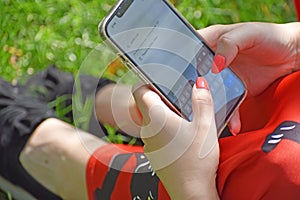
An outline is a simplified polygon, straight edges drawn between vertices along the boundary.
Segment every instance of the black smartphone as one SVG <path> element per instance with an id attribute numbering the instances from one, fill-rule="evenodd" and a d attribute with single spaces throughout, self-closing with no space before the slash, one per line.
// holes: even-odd
<path id="1" fill-rule="evenodd" d="M 218 74 L 212 74 L 211 69 L 214 56 L 214 52 L 210 49 L 203 39 L 197 32 L 167 0 L 120 0 L 107 16 L 99 25 L 99 32 L 104 41 L 113 48 L 127 65 L 131 69 L 144 81 L 149 84 L 160 94 L 163 99 L 174 111 L 187 120 L 191 121 L 193 116 L 191 102 L 191 96 L 192 88 L 198 76 L 203 76 L 207 80 L 213 97 L 217 129 L 219 134 L 226 125 L 234 111 L 240 104 L 245 97 L 246 91 L 243 83 L 235 73 L 229 67 Z"/>

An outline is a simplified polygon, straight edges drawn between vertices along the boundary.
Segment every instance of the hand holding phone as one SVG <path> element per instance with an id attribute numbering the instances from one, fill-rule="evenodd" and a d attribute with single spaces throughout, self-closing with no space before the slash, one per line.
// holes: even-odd
<path id="1" fill-rule="evenodd" d="M 202 76 L 207 80 L 213 97 L 216 122 L 218 133 L 220 133 L 228 121 L 235 109 L 239 106 L 246 94 L 243 82 L 228 68 L 217 74 L 213 74 L 211 70 L 214 54 L 201 37 L 185 19 L 165 0 L 121 0 L 102 22 L 99 26 L 99 30 L 101 35 L 111 47 L 113 47 L 125 62 L 129 68 L 136 72 L 141 79 L 152 86 L 160 95 L 163 100 L 177 113 L 184 118 L 191 121 L 193 117 L 191 102 L 191 91 L 197 77 Z"/>

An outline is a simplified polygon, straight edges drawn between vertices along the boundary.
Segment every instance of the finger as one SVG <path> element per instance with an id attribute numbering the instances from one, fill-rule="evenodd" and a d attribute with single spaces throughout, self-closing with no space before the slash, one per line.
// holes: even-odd
<path id="1" fill-rule="evenodd" d="M 199 149 L 199 158 L 201 159 L 207 156 L 211 152 L 212 152 L 217 143 L 217 133 L 215 120 L 214 115 L 214 111 L 212 98 L 207 83 L 203 77 L 198 77 L 196 81 L 196 87 L 193 88 L 192 101 L 193 110 L 194 114 L 192 123 L 195 125 L 195 131 L 198 133 L 194 141 L 196 142 Z"/>
<path id="2" fill-rule="evenodd" d="M 198 32 L 209 46 L 215 51 L 216 49 L 217 43 L 221 35 L 222 35 L 232 30 L 241 25 L 242 24 L 232 24 L 230 25 L 217 25 L 209 26 L 209 27 L 198 30 Z"/>
<path id="3" fill-rule="evenodd" d="M 142 114 L 143 118 L 143 125 L 141 128 L 140 136 L 143 140 L 145 144 L 156 144 L 151 147 L 157 148 L 163 146 L 169 142 L 170 142 L 179 129 L 180 125 L 183 120 L 181 117 L 176 114 L 163 102 L 158 94 L 151 90 L 146 86 L 142 86 L 137 89 L 133 92 L 136 102 Z"/>
<path id="4" fill-rule="evenodd" d="M 193 114 L 193 122 L 197 127 L 201 127 L 201 129 L 203 129 L 203 125 L 208 125 L 210 126 L 212 118 L 213 118 L 214 114 L 213 104 L 212 99 L 207 82 L 206 81 L 203 77 L 198 77 L 196 81 L 196 87 L 193 88 L 192 100 Z"/>
<path id="5" fill-rule="evenodd" d="M 146 85 L 138 84 L 133 87 L 133 95 L 137 105 L 141 113 L 144 120 L 144 122 L 148 123 L 151 121 L 150 118 L 149 113 L 151 108 L 156 105 L 161 106 L 162 108 L 165 106 L 158 95 L 156 93 L 149 89 L 150 88 Z"/>
<path id="6" fill-rule="evenodd" d="M 240 132 L 241 128 L 241 124 L 239 110 L 237 110 L 233 115 L 230 120 L 228 126 L 230 131 L 233 135 L 237 135 Z"/>
<path id="7" fill-rule="evenodd" d="M 219 37 L 215 53 L 216 56 L 215 56 L 213 64 L 213 72 L 216 73 L 221 71 L 232 63 L 239 53 L 240 53 L 255 46 L 255 44 L 259 43 L 262 37 L 255 25 L 254 25 L 250 23 L 246 23 L 235 27 L 229 31 L 224 32 L 217 37 Z"/>

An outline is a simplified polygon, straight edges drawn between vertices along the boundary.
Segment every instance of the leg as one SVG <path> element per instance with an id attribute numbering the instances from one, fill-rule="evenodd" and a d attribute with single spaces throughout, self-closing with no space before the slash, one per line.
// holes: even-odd
<path id="1" fill-rule="evenodd" d="M 68 153 L 66 148 L 61 148 L 59 142 L 56 146 L 50 141 L 60 141 L 50 137 L 46 137 L 46 133 L 59 139 L 60 135 L 54 134 L 55 131 L 43 131 L 46 130 L 55 130 L 63 136 L 64 142 L 69 140 L 63 132 L 65 129 L 67 134 L 71 132 L 63 122 L 56 120 L 57 122 L 51 124 L 53 129 L 43 128 L 46 123 L 47 119 L 55 116 L 55 112 L 46 105 L 44 98 L 52 97 L 48 100 L 51 100 L 61 93 L 53 89 L 46 87 L 48 95 L 44 96 L 38 95 L 34 97 L 29 92 L 26 87 L 20 86 L 13 87 L 12 85 L 0 79 L 0 125 L 1 129 L 0 138 L 0 175 L 5 179 L 4 188 L 15 193 L 16 186 L 23 188 L 36 198 L 45 200 L 50 199 L 61 199 L 49 191 L 40 184 L 49 181 L 49 184 L 46 184 L 47 188 L 56 192 L 53 181 L 57 173 L 49 174 L 43 167 L 55 167 L 52 162 L 56 156 L 61 154 L 56 152 Z M 25 146 L 30 146 L 32 154 L 38 163 L 41 159 L 36 157 L 39 155 L 46 157 L 44 165 L 34 168 L 35 171 L 39 173 L 44 170 L 46 179 L 34 179 L 23 167 L 19 160 L 19 156 L 27 162 L 29 157 L 24 156 L 23 150 Z M 64 88 L 68 90 L 73 87 L 73 80 L 64 79 L 64 74 L 59 77 L 64 80 L 71 84 L 63 85 L 59 85 L 62 87 L 55 87 L 54 83 L 65 83 L 62 81 L 58 81 L 54 78 L 58 77 L 50 71 L 46 74 L 46 78 L 42 77 L 39 79 L 31 79 L 45 84 L 45 86 L 52 86 L 54 88 Z M 39 137 L 40 140 L 47 139 L 43 142 L 38 143 L 33 139 L 33 145 L 27 141 L 40 135 L 39 133 L 44 133 L 43 137 Z M 68 147 L 76 146 L 74 137 L 70 134 L 71 143 L 66 143 Z M 59 167 L 65 166 L 57 162 L 56 168 L 52 169 L 53 173 Z M 7 188 L 8 182 L 13 183 L 12 187 Z M 45 148 L 50 153 L 47 155 L 41 153 L 46 152 Z M 47 165 L 48 157 L 51 164 Z M 78 171 L 75 165 L 73 171 Z M 75 160 L 74 163 L 79 163 L 79 160 Z M 40 145 L 40 149 L 35 145 Z M 44 84 L 38 84 L 40 87 Z M 83 157 L 81 153 L 79 158 Z M 61 159 L 65 156 L 62 154 Z M 51 153 L 53 150 L 53 156 Z M 19 195 L 23 199 L 22 195 Z"/>
<path id="2" fill-rule="evenodd" d="M 118 166 L 125 164 L 132 169 L 140 169 L 139 162 L 134 162 L 132 159 L 125 163 L 118 159 L 111 159 L 115 156 L 119 158 L 130 157 L 137 159 L 143 157 L 143 161 L 148 162 L 142 154 L 142 147 L 137 147 L 139 152 L 135 153 L 136 149 L 128 146 L 124 149 L 117 147 L 118 151 L 110 152 L 111 149 L 116 149 L 114 145 L 107 145 L 98 138 L 78 130 L 71 126 L 59 120 L 52 118 L 55 115 L 44 115 L 50 110 L 39 100 L 46 101 L 45 99 L 38 99 L 30 97 L 24 102 L 22 95 L 17 98 L 18 92 L 10 94 L 5 94 L 0 97 L 5 99 L 0 104 L 1 108 L 5 114 L 6 108 L 22 112 L 22 117 L 9 115 L 7 119 L 14 118 L 11 125 L 7 126 L 5 115 L 0 116 L 3 127 L 9 127 L 8 136 L 18 137 L 22 145 L 17 144 L 14 138 L 6 137 L 5 130 L 1 137 L 1 142 L 8 140 L 12 147 L 17 147 L 17 151 L 14 152 L 16 162 L 19 163 L 19 155 L 23 165 L 33 177 L 51 191 L 66 199 L 86 199 L 87 190 L 85 185 L 91 186 L 99 180 L 105 179 L 109 181 L 111 176 L 107 176 L 107 171 L 102 172 L 103 163 L 97 162 L 100 160 L 112 160 L 113 163 Z M 115 187 L 115 183 L 109 184 L 105 184 L 105 187 L 115 188 L 117 199 L 125 193 L 130 194 L 129 190 L 137 199 L 141 195 L 148 195 L 152 196 L 148 186 L 150 182 L 144 180 L 149 180 L 149 174 L 154 187 L 158 187 L 162 189 L 161 195 L 167 195 L 162 185 L 148 168 L 148 173 L 139 173 L 124 171 L 120 169 L 118 173 L 122 177 L 122 181 Z M 49 199 L 53 200 L 54 198 L 44 193 L 42 198 L 39 192 L 42 186 L 38 189 L 31 187 L 30 181 L 24 180 L 22 175 L 17 180 L 9 179 L 11 181 L 20 186 L 25 188 L 29 191 L 34 190 L 35 196 L 39 199 Z M 52 81 L 53 77 L 57 77 L 56 75 L 46 78 L 52 73 L 48 73 L 44 82 L 53 87 L 46 89 L 56 96 L 57 91 L 50 88 L 60 88 L 59 84 L 65 81 Z M 98 192 L 100 188 L 97 185 L 95 188 L 89 187 L 89 193 Z M 14 91 L 15 89 L 5 83 L 2 84 L 8 88 L 1 91 Z M 5 161 L 11 162 L 12 158 L 3 151 Z M 100 171 L 100 176 L 93 176 L 93 172 Z M 96 102 L 104 97 L 101 95 L 97 95 Z M 129 189 L 128 184 L 124 187 L 124 182 L 131 183 Z M 86 185 L 86 176 L 85 171 L 87 171 L 88 181 Z M 108 169 L 109 163 L 106 163 L 104 168 Z M 18 167 L 24 170 L 20 163 Z M 96 162 L 95 167 L 90 164 Z M 17 170 L 10 170 L 12 174 Z M 93 195 L 88 198 L 94 199 Z M 95 155 L 92 154 L 96 148 Z M 136 113 L 136 108 L 132 107 Z M 7 102 L 13 102 L 8 105 Z M 22 110 L 25 110 L 26 116 Z M 25 127 L 26 131 L 21 129 Z M 111 153 L 107 156 L 107 152 Z M 105 194 L 111 195 L 109 192 Z M 13 131 L 13 128 L 18 129 Z"/>
<path id="3" fill-rule="evenodd" d="M 106 145 L 106 148 L 100 148 L 106 144 L 98 138 L 78 130 L 71 126 L 57 119 L 48 119 L 41 123 L 33 133 L 21 153 L 20 159 L 23 165 L 32 176 L 50 190 L 64 199 L 87 199 L 85 172 L 88 160 L 94 160 L 91 154 L 96 149 L 102 151 L 102 154 L 98 155 L 97 159 L 108 159 L 106 150 L 113 149 L 113 145 Z M 97 114 L 105 113 L 104 117 L 99 117 L 104 122 L 114 125 L 121 125 L 126 121 L 131 121 L 132 118 L 140 120 L 139 116 L 132 97 L 130 88 L 129 87 L 110 84 L 99 91 L 96 97 L 96 110 Z M 50 68 L 44 77 L 32 80 L 40 81 L 45 79 L 46 87 L 50 92 L 55 88 L 61 88 L 56 85 L 64 82 L 66 74 L 56 73 L 57 70 Z M 119 118 L 117 124 L 106 119 L 108 118 L 112 108 L 121 112 L 121 119 Z M 49 95 L 44 97 L 43 101 L 49 101 L 53 99 L 59 94 L 72 93 L 71 89 L 65 92 L 53 91 L 54 95 Z M 130 188 L 122 185 L 118 185 L 117 193 L 124 196 L 124 191 L 130 192 Z M 118 95 L 118 100 L 122 99 L 121 104 L 115 102 L 111 102 L 113 95 Z M 144 191 L 146 192 L 137 192 L 146 195 L 148 191 L 145 190 L 150 187 L 139 187 L 138 191 Z M 124 181 L 130 182 L 133 171 L 130 176 L 127 172 Z M 104 173 L 103 176 L 95 176 L 94 179 L 111 178 Z M 116 151 L 114 155 L 122 157 L 125 153 L 121 151 Z M 135 155 L 132 148 L 128 148 L 128 152 L 125 156 L 129 154 Z M 114 162 L 118 165 L 123 161 L 115 160 Z M 71 83 L 67 85 L 73 85 L 73 80 L 69 78 Z M 129 165 L 135 166 L 135 163 L 131 161 Z M 159 183 L 157 177 L 155 176 L 155 183 Z M 138 147 L 140 154 L 143 147 Z M 30 87 L 36 83 L 29 82 Z M 141 181 L 147 180 L 138 176 Z M 164 190 L 160 194 L 167 194 Z M 139 123 L 137 120 L 134 124 Z M 67 184 L 64 180 L 68 180 Z M 159 188 L 163 188 L 161 184 Z M 109 186 L 114 187 L 114 185 Z"/>
<path id="4" fill-rule="evenodd" d="M 87 194 L 85 182 L 85 172 L 86 164 L 92 153 L 95 149 L 105 144 L 103 141 L 90 134 L 81 131 L 59 120 L 53 118 L 45 120 L 42 124 L 41 123 L 34 132 L 21 153 L 21 162 L 27 171 L 37 180 L 50 190 L 64 199 L 87 199 Z"/>
<path id="5" fill-rule="evenodd" d="M 88 199 L 126 199 L 138 198 L 146 199 L 150 197 L 156 199 L 169 199 L 168 194 L 155 174 L 143 153 L 143 148 L 140 146 L 132 146 L 108 144 L 92 135 L 78 130 L 66 123 L 56 119 L 52 118 L 46 120 L 38 126 L 28 141 L 21 153 L 20 160 L 25 169 L 37 180 L 51 191 L 64 199 L 77 199 L 81 200 Z"/>

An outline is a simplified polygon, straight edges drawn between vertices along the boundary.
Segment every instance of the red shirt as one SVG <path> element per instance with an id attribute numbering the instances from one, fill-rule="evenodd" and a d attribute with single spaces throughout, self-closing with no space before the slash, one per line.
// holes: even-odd
<path id="1" fill-rule="evenodd" d="M 220 146 L 220 161 L 217 179 L 217 186 L 221 200 L 256 200 L 260 199 L 271 200 L 280 200 L 284 199 L 293 200 L 300 199 L 300 71 L 277 81 L 262 94 L 254 98 L 248 98 L 241 106 L 240 111 L 242 122 L 242 128 L 241 133 L 236 136 L 230 136 L 219 140 Z M 91 157 L 87 166 L 86 174 L 89 199 L 145 199 L 153 196 L 156 199 L 168 200 L 169 197 L 161 182 L 150 173 L 136 173 L 137 166 L 147 166 L 147 161 L 142 153 L 142 147 L 136 147 L 120 145 L 107 145 L 98 149 Z M 145 197 L 141 198 L 143 194 Z"/>
<path id="2" fill-rule="evenodd" d="M 296 199 L 300 199 L 300 71 L 277 81 L 260 96 L 250 99 L 244 102 L 241 108 L 242 128 L 240 135 L 219 139 L 221 152 L 217 183 L 219 192 L 221 199 L 235 200 L 236 199 L 265 199 L 269 200 Z"/>

